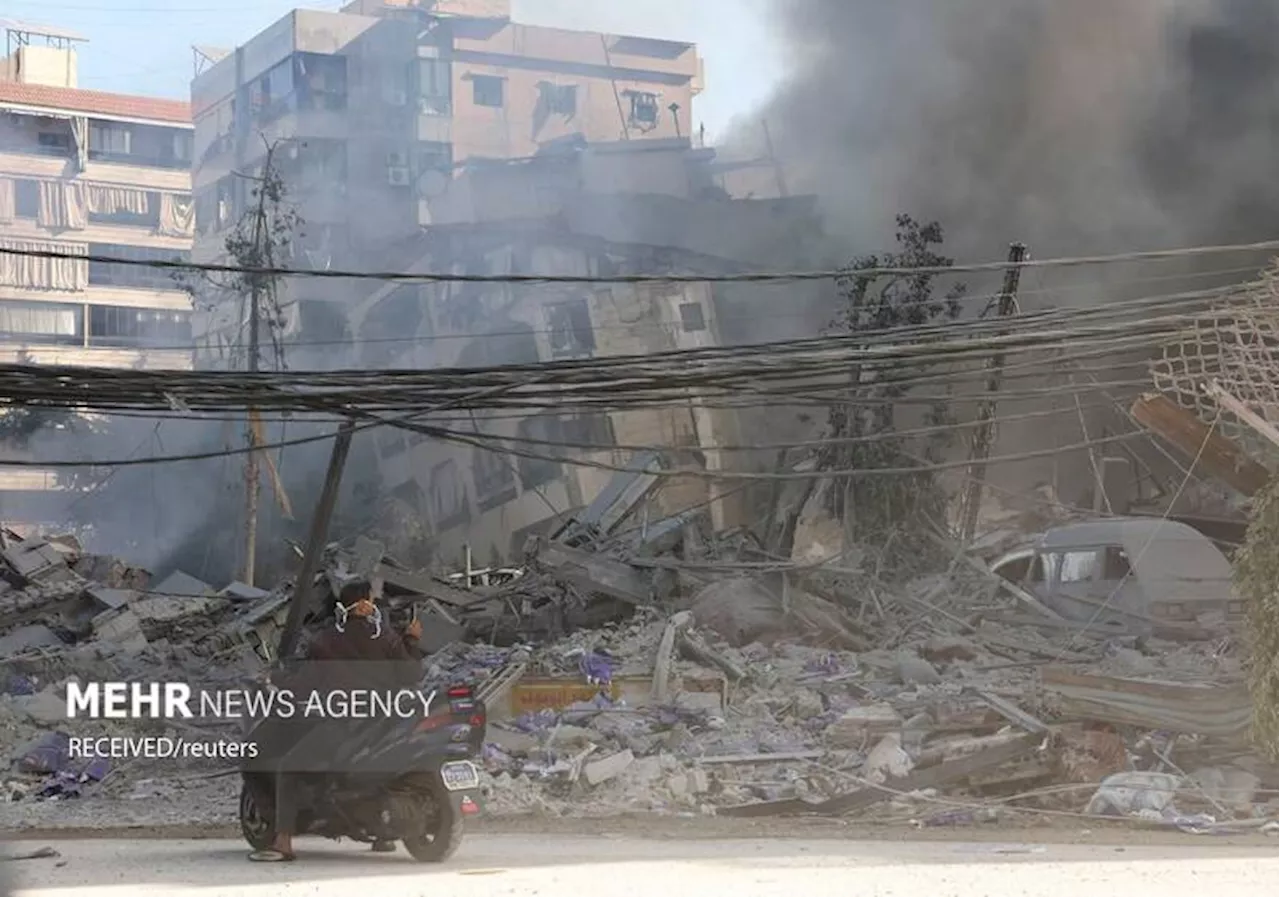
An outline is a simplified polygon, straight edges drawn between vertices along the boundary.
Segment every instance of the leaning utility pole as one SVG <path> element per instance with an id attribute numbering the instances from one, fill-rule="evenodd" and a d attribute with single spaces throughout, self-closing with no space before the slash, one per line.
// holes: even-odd
<path id="1" fill-rule="evenodd" d="M 246 585 L 254 586 L 260 488 L 260 470 L 258 446 L 259 421 L 256 409 L 249 407 L 246 434 L 249 449 L 245 464 L 246 498 L 245 525 L 245 547 L 243 581 Z M 272 157 L 274 146 L 268 145 L 258 188 L 258 199 L 251 237 L 250 267 L 272 267 L 271 237 L 267 225 L 266 203 L 269 195 L 268 179 L 272 177 Z M 248 273 L 249 294 L 249 326 L 248 369 L 251 374 L 258 373 L 260 362 L 260 340 L 259 333 L 264 274 Z"/>
<path id="2" fill-rule="evenodd" d="M 975 534 L 985 483 L 987 460 L 990 454 L 993 436 L 997 394 L 1001 387 L 1004 354 L 996 351 L 990 359 L 987 390 L 990 397 L 982 403 L 971 443 L 969 477 L 961 504 L 961 540 L 966 544 Z M 1009 266 L 1006 270 L 997 308 L 998 317 L 1007 317 L 1014 314 L 1022 264 L 1026 260 L 1027 248 L 1024 244 L 1015 242 L 1010 245 L 1008 257 Z"/>

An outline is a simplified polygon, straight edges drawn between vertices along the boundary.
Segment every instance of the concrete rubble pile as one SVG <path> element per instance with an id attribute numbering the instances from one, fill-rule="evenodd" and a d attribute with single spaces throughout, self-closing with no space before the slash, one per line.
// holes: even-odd
<path id="1" fill-rule="evenodd" d="M 746 532 L 713 533 L 696 513 L 622 538 L 610 534 L 628 514 L 613 512 L 611 528 L 601 527 L 589 509 L 561 530 L 530 542 L 520 569 L 440 575 L 406 569 L 370 538 L 327 548 L 317 585 L 332 595 L 352 576 L 370 577 L 399 623 L 412 612 L 424 621 L 425 681 L 470 681 L 488 706 L 490 721 L 483 759 L 492 813 L 591 817 L 637 812 L 703 815 L 852 817 L 932 826 L 1030 818 L 1028 811 L 1122 817 L 1199 832 L 1263 826 L 1276 815 L 1275 774 L 1253 760 L 1245 743 L 1249 712 L 1233 641 L 1162 641 L 1049 620 L 975 564 L 893 587 L 848 569 L 781 565 Z M 3 787 L 9 800 L 151 794 L 182 777 L 187 802 L 201 778 L 227 771 L 225 762 L 175 770 L 173 761 L 129 764 L 125 770 L 71 766 L 64 742 L 86 725 L 66 718 L 62 692 L 68 677 L 223 684 L 249 681 L 272 660 L 293 591 L 289 582 L 270 592 L 234 583 L 220 590 L 180 572 L 154 583 L 147 572 L 84 553 L 72 539 L 4 540 L 0 613 L 0 658 L 7 694 L 0 702 L 0 726 L 14 761 Z M 232 820 L 236 778 L 224 775 L 201 799 Z M 201 729 L 202 737 L 239 738 L 234 726 Z M 171 721 L 157 721 L 154 732 L 178 732 Z"/>

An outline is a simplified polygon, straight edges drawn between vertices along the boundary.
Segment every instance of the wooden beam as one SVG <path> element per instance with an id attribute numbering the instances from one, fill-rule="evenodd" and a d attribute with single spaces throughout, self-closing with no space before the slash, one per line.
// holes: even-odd
<path id="1" fill-rule="evenodd" d="M 1267 469 L 1250 459 L 1232 440 L 1213 431 L 1211 427 L 1164 395 L 1150 393 L 1136 400 L 1130 411 L 1135 420 L 1176 447 L 1200 469 L 1247 497 L 1251 497 L 1266 485 L 1270 475 Z"/>

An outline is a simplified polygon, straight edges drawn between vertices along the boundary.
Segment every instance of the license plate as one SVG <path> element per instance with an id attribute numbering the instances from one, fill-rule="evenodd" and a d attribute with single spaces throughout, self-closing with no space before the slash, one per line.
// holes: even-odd
<path id="1" fill-rule="evenodd" d="M 445 788 L 450 791 L 458 791 L 478 788 L 480 783 L 478 770 L 472 763 L 465 761 L 457 761 L 443 764 L 440 773 Z"/>

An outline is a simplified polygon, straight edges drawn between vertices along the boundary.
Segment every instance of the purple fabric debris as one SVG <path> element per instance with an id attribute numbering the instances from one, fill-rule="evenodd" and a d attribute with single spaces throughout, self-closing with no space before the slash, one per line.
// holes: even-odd
<path id="1" fill-rule="evenodd" d="M 89 761 L 80 771 L 80 777 L 82 781 L 100 782 L 106 777 L 110 770 L 110 766 L 108 760 L 102 757 L 98 757 Z"/>
<path id="2" fill-rule="evenodd" d="M 82 795 L 82 781 L 80 775 L 64 770 L 56 773 L 43 786 L 36 794 L 37 799 L 78 798 Z"/>
<path id="3" fill-rule="evenodd" d="M 601 653 L 592 652 L 582 656 L 579 661 L 579 670 L 589 684 L 596 685 L 611 685 L 613 672 L 611 658 Z"/>
<path id="4" fill-rule="evenodd" d="M 19 768 L 26 772 L 51 774 L 60 772 L 66 768 L 70 758 L 69 734 L 60 732 L 49 733 L 27 748 L 19 762 Z"/>
<path id="5" fill-rule="evenodd" d="M 10 679 L 6 689 L 7 693 L 16 696 L 21 696 L 32 695 L 36 693 L 35 683 L 30 677 L 22 675 L 15 675 Z"/>

